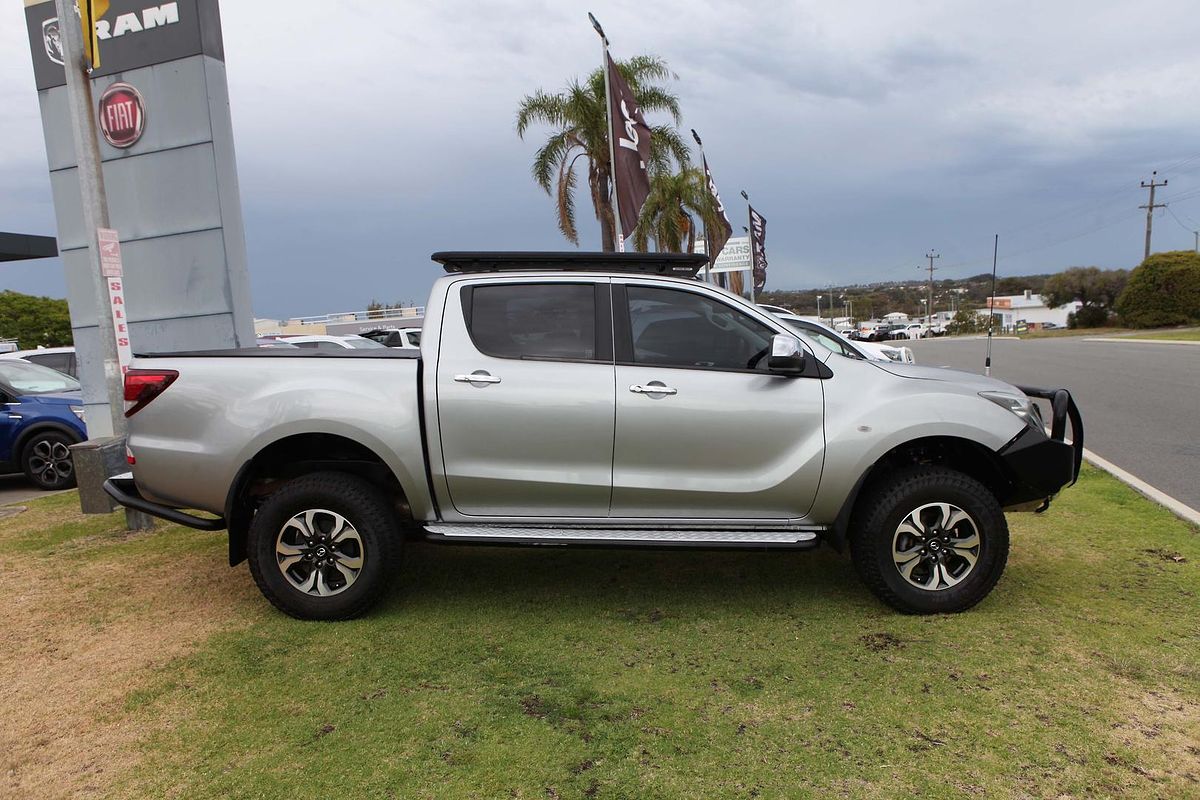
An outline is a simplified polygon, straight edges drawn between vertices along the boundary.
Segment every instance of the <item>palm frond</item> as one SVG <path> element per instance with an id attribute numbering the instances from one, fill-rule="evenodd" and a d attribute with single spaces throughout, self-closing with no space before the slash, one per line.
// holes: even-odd
<path id="1" fill-rule="evenodd" d="M 554 126 L 562 126 L 564 118 L 562 96 L 549 94 L 539 89 L 532 95 L 525 96 L 519 105 L 516 120 L 516 130 L 519 137 L 523 138 L 524 134 L 530 125 L 536 122 L 541 122 Z"/>
<path id="2" fill-rule="evenodd" d="M 571 130 L 554 133 L 547 142 L 536 152 L 531 171 L 536 182 L 549 194 L 555 173 L 566 160 L 572 147 Z"/>
<path id="3" fill-rule="evenodd" d="M 575 220 L 574 191 L 576 183 L 576 174 L 574 170 L 575 161 L 579 155 L 572 159 L 562 163 L 558 176 L 557 209 L 558 225 L 565 238 L 573 244 L 578 245 L 578 235 Z"/>
<path id="4" fill-rule="evenodd" d="M 680 125 L 682 120 L 678 97 L 674 94 L 658 86 L 641 86 L 634 90 L 636 101 L 643 112 L 666 112 L 670 114 L 675 124 Z"/>

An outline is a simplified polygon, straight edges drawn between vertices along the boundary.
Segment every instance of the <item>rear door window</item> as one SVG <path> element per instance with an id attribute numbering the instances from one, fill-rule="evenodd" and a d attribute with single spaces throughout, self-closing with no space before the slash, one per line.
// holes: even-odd
<path id="1" fill-rule="evenodd" d="M 70 374 L 71 370 L 71 353 L 62 353 L 36 354 L 26 356 L 27 360 L 40 365 L 65 373 Z"/>
<path id="2" fill-rule="evenodd" d="M 467 326 L 472 340 L 479 351 L 493 357 L 519 359 L 604 360 L 603 347 L 598 337 L 597 314 L 597 287 L 591 284 L 547 283 L 543 284 L 507 283 L 466 287 L 462 296 Z"/>

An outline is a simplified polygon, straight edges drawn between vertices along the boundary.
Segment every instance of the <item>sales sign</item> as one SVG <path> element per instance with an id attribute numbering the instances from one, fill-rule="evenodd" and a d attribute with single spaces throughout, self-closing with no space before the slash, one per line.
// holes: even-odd
<path id="1" fill-rule="evenodd" d="M 122 375 L 128 370 L 132 356 L 129 334 L 123 283 L 123 270 L 118 231 L 107 228 L 97 228 L 97 234 L 100 256 L 101 272 L 107 287 L 117 347 L 118 359 Z"/>

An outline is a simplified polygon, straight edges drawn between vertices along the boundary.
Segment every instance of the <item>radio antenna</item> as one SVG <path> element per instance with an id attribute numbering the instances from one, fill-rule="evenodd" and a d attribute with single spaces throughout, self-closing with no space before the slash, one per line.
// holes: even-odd
<path id="1" fill-rule="evenodd" d="M 987 337 L 987 349 L 985 361 L 985 375 L 990 376 L 992 356 L 992 338 L 994 318 L 995 294 L 998 247 L 998 234 L 995 234 L 994 243 L 992 281 L 991 291 L 988 303 L 988 315 L 989 319 Z"/>

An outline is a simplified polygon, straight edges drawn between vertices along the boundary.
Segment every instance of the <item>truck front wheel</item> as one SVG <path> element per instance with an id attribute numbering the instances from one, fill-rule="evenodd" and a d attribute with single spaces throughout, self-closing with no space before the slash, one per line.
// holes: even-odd
<path id="1" fill-rule="evenodd" d="M 906 469 L 884 480 L 862 499 L 850 536 L 852 559 L 867 586 L 884 602 L 905 613 L 952 613 L 969 609 L 989 594 L 1005 568 L 1009 546 L 1009 534 L 1003 511 L 992 493 L 974 478 L 950 469 L 929 466 Z"/>
<path id="2" fill-rule="evenodd" d="M 394 516 L 382 492 L 358 476 L 339 472 L 318 472 L 292 480 L 267 498 L 255 515 L 248 533 L 248 557 L 251 573 L 264 596 L 281 611 L 296 618 L 314 620 L 338 620 L 356 617 L 366 612 L 384 592 L 397 565 L 402 539 Z"/>

